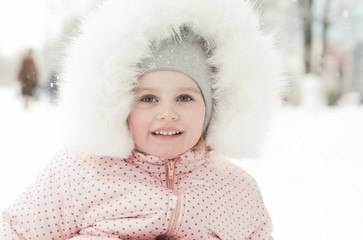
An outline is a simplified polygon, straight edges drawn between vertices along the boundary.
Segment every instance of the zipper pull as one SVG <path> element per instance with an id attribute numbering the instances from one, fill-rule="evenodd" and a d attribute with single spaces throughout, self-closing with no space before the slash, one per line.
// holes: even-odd
<path id="1" fill-rule="evenodd" d="M 168 163 L 168 177 L 171 181 L 174 177 L 175 162 L 172 160 L 171 159 Z"/>

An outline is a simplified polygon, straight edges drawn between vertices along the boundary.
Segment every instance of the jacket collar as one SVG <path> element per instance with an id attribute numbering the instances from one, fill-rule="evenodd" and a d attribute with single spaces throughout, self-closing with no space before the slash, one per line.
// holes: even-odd
<path id="1" fill-rule="evenodd" d="M 175 174 L 177 175 L 187 173 L 192 171 L 203 164 L 208 161 L 211 149 L 207 149 L 206 154 L 200 153 L 202 152 L 190 150 L 184 153 L 173 159 L 163 159 L 141 152 L 137 150 L 133 150 L 130 156 L 125 160 L 128 162 L 138 166 L 139 167 L 152 174 L 161 175 L 165 174 L 165 164 L 169 161 L 175 161 Z"/>

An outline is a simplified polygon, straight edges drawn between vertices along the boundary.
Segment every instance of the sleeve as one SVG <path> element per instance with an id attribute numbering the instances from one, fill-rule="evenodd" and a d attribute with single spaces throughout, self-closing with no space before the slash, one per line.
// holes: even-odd
<path id="1" fill-rule="evenodd" d="M 73 212 L 73 206 L 70 186 L 69 182 L 68 165 L 68 161 L 69 157 L 66 151 L 60 151 L 50 162 L 47 166 L 38 176 L 36 182 L 32 185 L 7 209 L 3 212 L 0 218 L 0 239 L 24 240 L 37 239 L 70 239 L 77 231 L 77 226 Z"/>
<path id="2" fill-rule="evenodd" d="M 269 214 L 264 204 L 260 190 L 255 180 L 254 179 L 252 184 L 253 188 L 253 214 L 251 220 L 250 229 L 251 227 L 251 234 L 246 238 L 249 240 L 273 240 L 272 234 L 273 228 L 271 219 Z"/>

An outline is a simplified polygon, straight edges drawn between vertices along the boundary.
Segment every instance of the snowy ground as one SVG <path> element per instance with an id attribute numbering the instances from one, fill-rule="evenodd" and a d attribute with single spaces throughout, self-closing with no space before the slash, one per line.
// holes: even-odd
<path id="1" fill-rule="evenodd" d="M 361 229 L 363 225 L 363 151 L 361 142 L 363 137 L 363 107 L 346 107 L 342 108 L 327 109 L 317 113 L 310 113 L 294 108 L 289 108 L 283 111 L 274 122 L 272 130 L 267 142 L 267 148 L 263 158 L 256 160 L 248 160 L 238 163 L 251 173 L 258 181 L 267 206 L 273 219 L 275 229 L 274 236 L 276 240 L 339 240 L 344 239 L 355 240 L 362 239 Z M 24 111 L 23 105 L 14 88 L 9 88 L 0 87 L 0 108 L 1 112 L 0 123 L 0 188 L 2 192 L 0 200 L 0 211 L 6 208 L 27 186 L 33 182 L 37 174 L 61 145 L 62 139 L 61 123 L 56 105 L 50 103 L 46 97 L 42 96 L 40 101 L 33 103 L 28 111 Z"/>

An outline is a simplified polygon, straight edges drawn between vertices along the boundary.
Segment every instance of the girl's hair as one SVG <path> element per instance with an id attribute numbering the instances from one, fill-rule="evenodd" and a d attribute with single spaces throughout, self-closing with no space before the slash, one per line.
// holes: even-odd
<path id="1" fill-rule="evenodd" d="M 192 149 L 194 151 L 198 151 L 202 153 L 204 155 L 205 155 L 207 148 L 206 149 L 206 145 L 203 135 L 203 133 L 200 138 L 196 144 Z"/>

